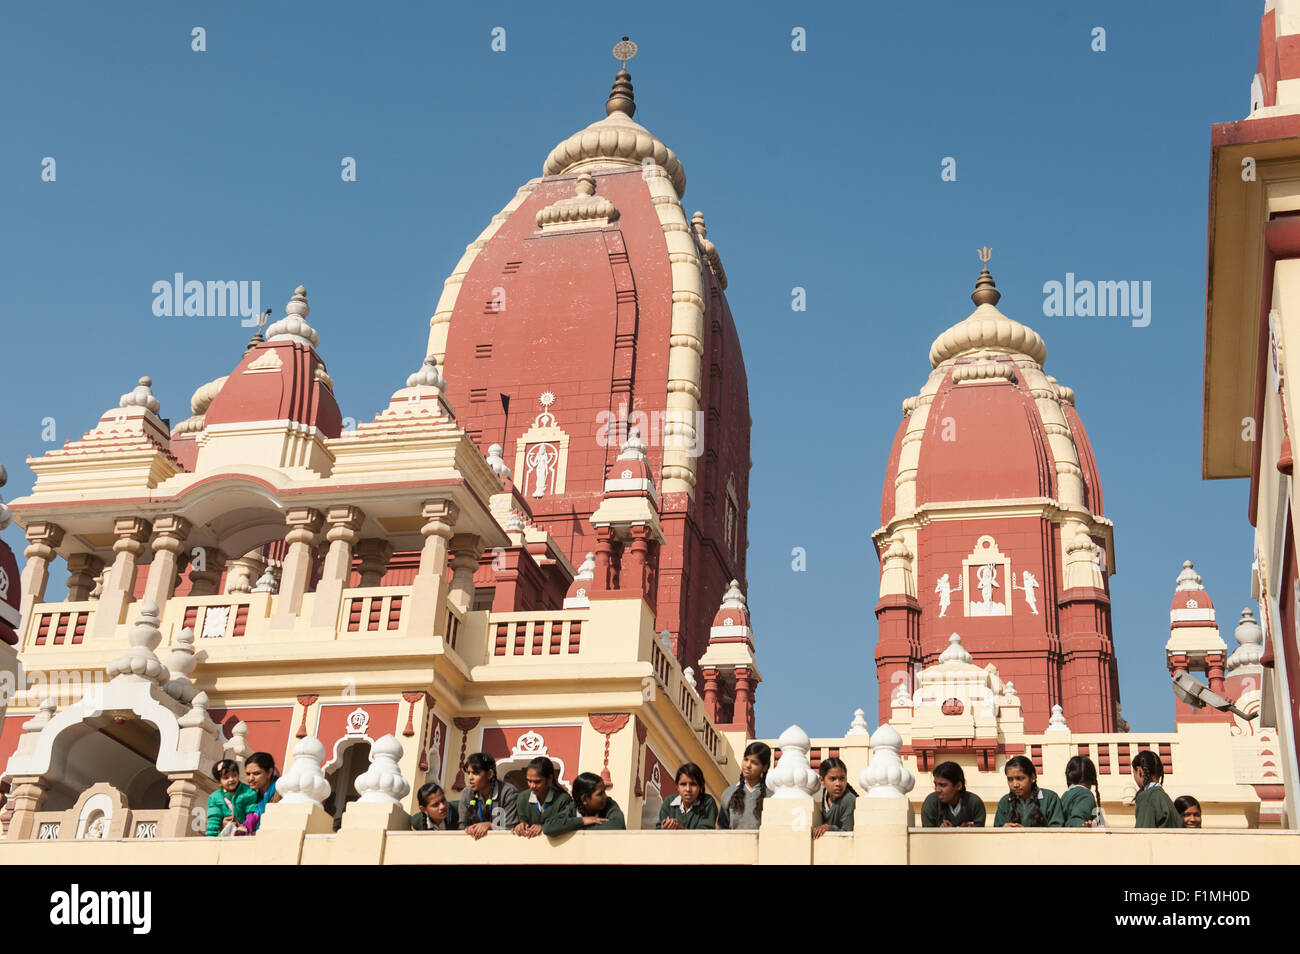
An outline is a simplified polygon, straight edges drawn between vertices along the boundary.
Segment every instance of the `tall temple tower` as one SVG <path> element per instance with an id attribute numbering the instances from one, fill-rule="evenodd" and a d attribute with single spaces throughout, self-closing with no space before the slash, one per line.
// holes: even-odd
<path id="1" fill-rule="evenodd" d="M 504 444 L 503 462 L 538 527 L 550 533 L 576 568 L 591 551 L 596 565 L 596 589 L 629 590 L 643 585 L 641 580 L 620 580 L 612 570 L 623 547 L 641 547 L 658 573 L 646 575 L 644 594 L 683 665 L 695 665 L 704 651 L 720 599 L 733 579 L 745 581 L 750 421 L 746 374 L 737 333 L 725 296 L 727 277 L 700 211 L 688 219 L 681 202 L 687 180 L 681 161 L 662 141 L 636 122 L 631 77 L 624 68 L 617 73 L 602 119 L 562 141 L 546 159 L 541 177 L 528 181 L 471 245 L 448 279 L 431 321 L 428 353 L 445 365 L 449 399 L 462 425 L 484 454 Z M 631 479 L 615 461 L 631 427 L 638 429 L 659 495 L 657 521 L 623 526 L 589 518 L 599 509 L 607 478 Z M 493 586 L 488 553 L 477 586 Z M 636 48 L 621 43 L 615 58 L 630 56 Z M 498 590 L 492 609 L 510 610 Z"/>
<path id="2" fill-rule="evenodd" d="M 899 693 L 915 693 L 917 670 L 936 663 L 956 631 L 978 667 L 995 666 L 1003 680 L 1013 682 L 1023 705 L 1026 731 L 1042 731 L 1058 703 L 1076 731 L 1115 731 L 1119 696 L 1111 626 L 1108 576 L 1114 570 L 1113 526 L 1104 516 L 1099 472 L 1071 390 L 1043 372 L 1047 348 L 1038 333 L 998 311 L 999 292 L 985 267 L 971 296 L 976 310 L 935 339 L 930 351 L 931 373 L 919 394 L 903 401 L 903 415 L 889 455 L 882 496 L 880 528 L 872 535 L 882 564 L 876 654 L 881 722 L 889 720 L 891 700 Z"/>

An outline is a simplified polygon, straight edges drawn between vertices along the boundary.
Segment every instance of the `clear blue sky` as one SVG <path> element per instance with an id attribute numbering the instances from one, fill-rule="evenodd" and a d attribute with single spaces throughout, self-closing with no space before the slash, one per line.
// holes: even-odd
<path id="1" fill-rule="evenodd" d="M 0 14 L 0 306 L 5 360 L 0 382 L 0 456 L 11 474 L 6 500 L 31 489 L 25 456 L 43 453 L 42 418 L 54 417 L 58 442 L 79 436 L 143 374 L 151 374 L 166 417 L 183 420 L 194 387 L 233 368 L 250 333 L 237 319 L 155 318 L 151 285 L 179 271 L 192 278 L 258 280 L 277 316 L 295 285 L 305 283 L 344 415 L 369 419 L 421 359 L 441 284 L 466 247 L 561 139 L 600 117 L 616 65 L 608 50 L 625 33 L 641 45 L 631 69 L 640 121 L 676 150 L 687 168 L 687 210 L 703 209 L 731 280 L 728 295 L 745 351 L 754 421 L 748 573 L 761 671 L 759 734 L 774 735 L 794 721 L 816 736 L 843 732 L 857 706 L 875 723 L 874 645 L 878 566 L 872 547 L 885 461 L 903 399 L 921 388 L 932 338 L 969 312 L 978 246 L 990 245 L 1004 312 L 1039 330 L 1049 344 L 1047 371 L 1074 388 L 1098 459 L 1118 547 L 1113 610 L 1125 714 L 1136 729 L 1170 729 L 1173 707 L 1163 660 L 1171 593 L 1182 559 L 1194 559 L 1218 605 L 1225 640 L 1248 597 L 1251 542 L 1244 481 L 1202 482 L 1199 469 L 1209 125 L 1245 116 L 1263 2 L 928 3 L 918 4 L 641 4 L 566 11 L 535 4 L 149 3 L 8 3 Z M 1152 324 L 1143 329 L 1118 319 L 1042 317 L 1043 283 L 1072 271 L 1081 278 L 1152 281 Z M 342 157 L 356 157 L 358 182 L 340 181 Z M 792 287 L 806 288 L 808 312 L 791 313 Z M 957 159 L 957 182 L 940 181 L 943 157 Z M 791 571 L 793 547 L 807 548 L 807 572 Z M 57 181 L 41 182 L 41 160 L 55 157 Z M 807 52 L 791 51 L 792 28 L 806 29 Z M 206 53 L 190 50 L 193 27 L 206 29 Z M 1107 51 L 1090 50 L 1093 27 L 1105 27 Z M 491 51 L 493 27 L 506 28 L 506 52 Z M 22 532 L 12 526 L 3 537 L 21 552 Z"/>

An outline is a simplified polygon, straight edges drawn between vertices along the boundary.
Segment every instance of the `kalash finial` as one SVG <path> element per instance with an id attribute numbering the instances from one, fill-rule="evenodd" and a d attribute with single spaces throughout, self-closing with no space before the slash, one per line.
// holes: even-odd
<path id="1" fill-rule="evenodd" d="M 636 112 L 630 75 L 626 70 L 626 62 L 637 54 L 637 45 L 626 36 L 613 47 L 613 56 L 620 61 L 621 67 L 616 76 L 606 107 L 607 116 L 619 111 L 631 118 Z"/>
<path id="2" fill-rule="evenodd" d="M 987 267 L 993 250 L 986 246 L 979 249 L 977 253 L 984 266 L 977 280 L 975 291 L 971 294 L 971 299 L 977 307 L 986 304 L 993 306 L 997 304 L 1001 296 Z"/>

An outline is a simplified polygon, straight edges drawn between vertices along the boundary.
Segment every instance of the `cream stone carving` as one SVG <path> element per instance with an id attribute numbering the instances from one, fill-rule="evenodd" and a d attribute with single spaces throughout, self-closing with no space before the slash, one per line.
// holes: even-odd
<path id="1" fill-rule="evenodd" d="M 871 737 L 871 757 L 868 765 L 860 774 L 859 779 L 869 798 L 903 798 L 915 786 L 915 778 L 902 762 L 899 753 L 903 743 L 900 734 L 887 723 L 880 726 Z"/>
<path id="2" fill-rule="evenodd" d="M 402 744 L 392 735 L 387 733 L 371 745 L 371 766 L 355 780 L 356 790 L 361 794 L 360 801 L 368 803 L 374 802 L 399 805 L 412 788 L 403 776 L 398 764 L 403 754 Z"/>
<path id="3" fill-rule="evenodd" d="M 489 446 L 489 451 L 486 461 L 490 469 L 503 481 L 512 479 L 512 472 L 503 459 L 503 448 L 501 444 L 495 443 Z"/>
<path id="4" fill-rule="evenodd" d="M 166 667 L 175 676 L 165 685 L 164 689 L 171 697 L 188 705 L 194 698 L 197 691 L 189 677 L 198 664 L 194 648 L 194 634 L 192 628 L 186 627 L 179 632 L 166 660 Z"/>
<path id="5" fill-rule="evenodd" d="M 255 593 L 268 593 L 273 594 L 277 593 L 279 584 L 273 567 L 267 566 L 265 570 L 259 578 L 251 591 Z"/>
<path id="6" fill-rule="evenodd" d="M 971 568 L 975 569 L 974 587 L 980 595 L 979 601 L 972 601 L 970 587 L 964 589 L 965 616 L 997 616 L 1012 615 L 1011 600 L 999 600 L 994 598 L 1006 592 L 1011 582 L 1010 559 L 1001 553 L 992 536 L 987 534 L 979 537 L 975 547 L 970 556 L 963 560 L 962 569 L 963 582 L 968 579 Z"/>
<path id="7" fill-rule="evenodd" d="M 320 339 L 318 334 L 306 320 L 310 310 L 308 306 L 306 288 L 300 284 L 295 290 L 293 296 L 287 304 L 284 317 L 267 327 L 265 337 L 267 342 L 280 338 L 298 342 L 314 349 L 319 345 Z"/>
<path id="8" fill-rule="evenodd" d="M 944 616 L 951 603 L 951 593 L 963 591 L 963 584 L 960 577 L 954 586 L 951 582 L 949 573 L 944 573 L 938 579 L 934 591 L 939 594 L 939 618 Z"/>
<path id="9" fill-rule="evenodd" d="M 1018 584 L 1014 572 L 1011 578 L 1011 589 L 1023 591 L 1025 600 L 1033 615 L 1038 615 L 1036 591 L 1040 586 L 1034 574 L 1026 569 L 1023 573 L 1023 585 Z"/>
<path id="10" fill-rule="evenodd" d="M 727 277 L 718 252 L 714 243 L 707 238 L 707 226 L 702 212 L 697 210 L 692 217 L 691 224 L 704 259 L 708 264 L 723 291 L 727 288 Z"/>
<path id="11" fill-rule="evenodd" d="M 146 376 L 140 378 L 136 387 L 131 391 L 121 396 L 119 404 L 120 408 L 139 407 L 144 408 L 156 415 L 160 409 L 160 403 L 153 394 L 151 388 L 152 382 L 150 377 Z"/>
<path id="12" fill-rule="evenodd" d="M 159 625 L 159 607 L 151 602 L 143 602 L 140 607 L 140 613 L 129 634 L 130 650 L 107 665 L 105 671 L 110 680 L 117 675 L 130 674 L 142 677 L 160 687 L 164 686 L 170 678 L 170 673 L 153 652 L 162 640 Z"/>
<path id="13" fill-rule="evenodd" d="M 1258 667 L 1264 654 L 1264 638 L 1262 630 L 1255 618 L 1251 609 L 1247 607 L 1242 610 L 1240 621 L 1234 630 L 1234 635 L 1239 645 L 1227 659 L 1227 672 L 1232 673 L 1241 669 Z"/>
<path id="14" fill-rule="evenodd" d="M 855 709 L 853 718 L 849 729 L 846 734 L 850 736 L 859 735 L 868 735 L 869 731 L 865 716 L 864 710 L 860 709 Z"/>
<path id="15" fill-rule="evenodd" d="M 277 782 L 276 789 L 283 802 L 312 804 L 323 809 L 323 801 L 329 796 L 330 786 L 324 775 L 322 764 L 325 753 L 324 745 L 315 736 L 308 736 L 298 741 L 293 750 L 293 762 Z"/>
<path id="16" fill-rule="evenodd" d="M 194 391 L 191 400 L 191 406 L 192 416 L 179 424 L 174 431 L 178 434 L 193 433 L 203 430 L 205 422 L 205 415 L 207 410 L 228 379 L 227 375 L 204 384 Z"/>
<path id="17" fill-rule="evenodd" d="M 1064 716 L 1062 706 L 1058 704 L 1054 704 L 1051 709 L 1051 713 L 1048 726 L 1045 731 L 1048 733 L 1069 733 L 1069 729 Z"/>
<path id="18" fill-rule="evenodd" d="M 809 752 L 812 743 L 807 734 L 797 725 L 792 725 L 781 734 L 777 742 L 781 752 L 778 763 L 768 774 L 767 783 L 774 791 L 774 797 L 780 799 L 805 798 L 815 793 L 819 787 L 818 774 L 810 768 Z"/>
<path id="19" fill-rule="evenodd" d="M 257 358 L 248 365 L 244 372 L 246 374 L 274 372 L 279 372 L 283 367 L 283 362 L 276 349 L 270 349 L 265 351 Z"/>
<path id="20" fill-rule="evenodd" d="M 523 490 L 526 495 L 536 498 L 564 493 L 570 440 L 569 434 L 557 424 L 557 420 L 547 404 L 534 419 L 532 426 L 516 440 L 516 458 L 514 472 L 524 474 Z"/>
<path id="21" fill-rule="evenodd" d="M 445 390 L 446 384 L 438 369 L 438 360 L 437 356 L 430 354 L 424 360 L 420 368 L 407 377 L 405 385 L 409 388 L 424 387 L 434 389 L 441 395 Z"/>
<path id="22" fill-rule="evenodd" d="M 590 173 L 583 171 L 574 182 L 574 196 L 553 203 L 539 211 L 535 218 L 537 227 L 544 232 L 559 231 L 567 229 L 601 227 L 608 226 L 618 219 L 620 213 L 616 206 L 606 197 L 596 195 L 596 181 Z"/>

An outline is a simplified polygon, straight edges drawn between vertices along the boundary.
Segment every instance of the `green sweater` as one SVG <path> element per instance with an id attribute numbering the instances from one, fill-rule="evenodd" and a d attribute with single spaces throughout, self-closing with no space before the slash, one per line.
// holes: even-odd
<path id="1" fill-rule="evenodd" d="M 571 797 L 561 789 L 553 786 L 549 792 L 545 806 L 540 806 L 533 800 L 531 790 L 519 791 L 516 802 L 516 816 L 519 823 L 530 825 L 541 824 L 542 833 L 551 836 L 575 829 L 576 814 Z"/>
<path id="2" fill-rule="evenodd" d="M 214 837 L 219 836 L 222 828 L 222 818 L 230 816 L 232 812 L 226 803 L 227 798 L 232 802 L 234 822 L 242 825 L 248 812 L 254 809 L 258 801 L 258 793 L 244 782 L 240 782 L 238 787 L 233 794 L 228 794 L 220 787 L 209 796 L 206 832 L 206 836 Z"/>
<path id="3" fill-rule="evenodd" d="M 418 809 L 410 817 L 410 826 L 412 830 L 421 831 L 437 831 L 441 830 L 450 831 L 458 830 L 458 804 L 449 802 L 447 817 L 442 828 L 433 828 L 425 814 Z"/>
<path id="4" fill-rule="evenodd" d="M 816 825 L 825 824 L 830 826 L 829 831 L 846 832 L 852 832 L 854 828 L 854 813 L 856 802 L 856 796 L 853 791 L 847 789 L 841 798 L 832 804 L 828 804 L 825 789 L 823 789 L 822 796 L 817 805 L 820 818 Z"/>
<path id="5" fill-rule="evenodd" d="M 955 815 L 940 801 L 937 792 L 932 792 L 923 803 L 921 811 L 922 828 L 942 828 L 942 822 L 947 820 L 955 827 L 960 827 L 971 821 L 974 827 L 985 827 L 987 818 L 985 805 L 982 799 L 968 791 L 963 791 L 958 803 L 959 809 Z"/>
<path id="6" fill-rule="evenodd" d="M 558 827 L 556 832 L 548 832 L 548 834 L 572 830 L 626 830 L 625 818 L 620 808 L 613 799 L 607 798 L 605 807 L 602 811 L 595 813 L 595 817 L 607 819 L 606 824 L 587 826 L 583 820 L 583 816 L 575 811 L 571 816 L 562 820 L 563 827 Z"/>
<path id="7" fill-rule="evenodd" d="M 1161 786 L 1157 784 L 1149 786 L 1137 794 L 1135 805 L 1135 828 L 1184 828 L 1182 818 L 1174 808 L 1172 802 Z"/>
<path id="8" fill-rule="evenodd" d="M 1096 800 L 1091 790 L 1081 785 L 1071 785 L 1061 796 L 1060 800 L 1065 820 L 1064 827 L 1082 828 L 1086 822 L 1092 821 L 1096 804 Z"/>
<path id="9" fill-rule="evenodd" d="M 659 814 L 660 823 L 668 817 L 678 821 L 685 829 L 713 829 L 717 827 L 718 805 L 711 795 L 705 793 L 688 812 L 683 813 L 680 806 L 681 796 L 674 796 L 661 806 Z"/>
<path id="10" fill-rule="evenodd" d="M 1038 788 L 1038 802 L 1039 808 L 1046 821 L 1046 827 L 1064 827 L 1065 819 L 1059 797 L 1050 790 Z M 1029 817 L 1032 808 L 1019 804 L 1019 800 L 1009 792 L 999 800 L 995 816 L 994 827 L 1004 827 L 1010 820 L 1014 802 L 1019 814 L 1018 824 L 1030 828 Z"/>

